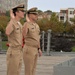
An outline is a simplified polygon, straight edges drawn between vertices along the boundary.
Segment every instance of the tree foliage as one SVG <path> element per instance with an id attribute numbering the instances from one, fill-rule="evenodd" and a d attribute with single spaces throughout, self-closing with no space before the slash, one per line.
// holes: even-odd
<path id="1" fill-rule="evenodd" d="M 56 16 L 56 13 L 52 13 L 50 20 L 46 19 L 48 18 L 44 18 L 42 19 L 37 21 L 38 25 L 39 24 L 41 31 L 48 31 L 46 30 L 51 29 L 53 33 L 73 33 L 74 31 L 74 30 L 71 24 L 67 21 L 64 23 L 60 21 L 59 23 L 58 16 Z"/>
<path id="2" fill-rule="evenodd" d="M 71 25 L 70 22 L 69 24 L 67 20 L 65 23 L 64 23 L 60 21 L 60 23 L 57 16 L 56 17 L 56 13 L 52 13 L 50 20 L 47 18 L 40 19 L 36 22 L 39 24 L 41 31 L 48 31 L 46 30 L 51 29 L 53 33 L 65 33 L 63 32 L 70 33 L 74 33 L 75 29 L 75 24 Z M 0 31 L 4 32 L 8 22 L 10 19 L 8 10 L 6 16 L 0 16 Z M 26 22 L 25 18 L 21 20 L 21 23 L 24 24 L 25 20 Z M 42 12 L 40 9 L 39 12 Z M 49 12 L 50 12 L 50 11 L 49 10 Z M 73 21 L 74 21 L 74 20 L 73 19 Z"/>
<path id="3" fill-rule="evenodd" d="M 71 18 L 71 23 L 72 21 L 75 25 L 75 15 L 74 18 Z"/>
<path id="4" fill-rule="evenodd" d="M 0 31 L 4 32 L 6 27 L 9 20 L 9 17 L 5 16 L 0 16 Z"/>

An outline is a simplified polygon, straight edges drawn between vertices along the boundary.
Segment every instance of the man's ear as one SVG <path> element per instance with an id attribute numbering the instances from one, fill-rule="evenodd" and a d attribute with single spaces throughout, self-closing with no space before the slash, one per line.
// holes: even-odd
<path id="1" fill-rule="evenodd" d="M 14 12 L 16 13 L 16 15 L 20 12 L 18 11 Z"/>

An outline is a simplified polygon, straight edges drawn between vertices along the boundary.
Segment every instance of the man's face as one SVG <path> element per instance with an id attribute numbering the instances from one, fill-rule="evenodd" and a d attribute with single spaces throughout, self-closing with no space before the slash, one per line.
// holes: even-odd
<path id="1" fill-rule="evenodd" d="M 38 14 L 37 14 L 34 13 L 30 14 L 30 16 L 35 22 L 38 18 Z"/>
<path id="2" fill-rule="evenodd" d="M 20 10 L 17 12 L 17 16 L 20 18 L 24 18 L 24 14 L 26 13 L 22 10 Z"/>

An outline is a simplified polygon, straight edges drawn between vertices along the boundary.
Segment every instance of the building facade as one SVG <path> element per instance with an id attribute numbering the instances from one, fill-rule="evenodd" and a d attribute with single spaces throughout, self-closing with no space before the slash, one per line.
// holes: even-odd
<path id="1" fill-rule="evenodd" d="M 11 0 L 0 0 L 0 13 L 4 13 L 12 8 L 17 5 L 23 3 L 25 4 L 25 9 L 27 9 L 28 4 L 28 0 L 13 0 L 15 1 Z"/>
<path id="2" fill-rule="evenodd" d="M 25 9 L 27 9 L 27 6 L 28 0 L 13 0 L 15 1 L 11 0 L 7 0 L 6 4 L 7 6 L 7 10 L 8 10 L 13 7 L 19 4 L 24 3 L 25 5 Z"/>
<path id="3" fill-rule="evenodd" d="M 3 3 L 3 1 L 5 6 L 5 2 L 2 0 L 0 0 L 0 13 L 1 15 L 5 13 L 4 7 L 2 3 Z M 2 7 L 3 7 L 3 8 L 2 9 Z"/>
<path id="4" fill-rule="evenodd" d="M 69 8 L 65 9 L 61 9 L 59 15 L 59 21 L 60 21 L 66 22 L 67 20 L 70 24 L 74 24 L 71 22 L 72 17 L 73 19 L 75 15 L 75 8 Z"/>

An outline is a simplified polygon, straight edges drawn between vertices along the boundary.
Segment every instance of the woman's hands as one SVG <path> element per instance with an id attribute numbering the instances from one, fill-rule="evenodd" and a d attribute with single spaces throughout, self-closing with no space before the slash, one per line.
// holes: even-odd
<path id="1" fill-rule="evenodd" d="M 15 17 L 13 13 L 13 10 L 10 10 L 10 18 L 12 19 L 16 18 Z"/>

